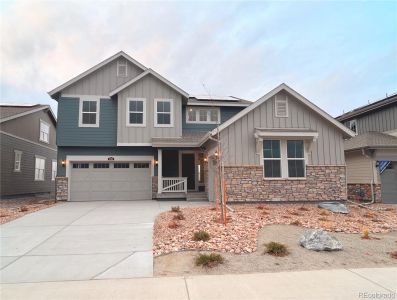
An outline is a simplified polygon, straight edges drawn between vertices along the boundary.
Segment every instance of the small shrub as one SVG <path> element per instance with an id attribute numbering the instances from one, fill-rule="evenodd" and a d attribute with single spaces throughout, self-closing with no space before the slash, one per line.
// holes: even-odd
<path id="1" fill-rule="evenodd" d="M 168 225 L 169 228 L 171 229 L 175 229 L 180 227 L 180 224 L 178 222 L 174 221 L 170 221 Z"/>
<path id="2" fill-rule="evenodd" d="M 372 218 L 376 217 L 376 214 L 372 212 L 367 212 L 363 214 L 363 217 L 372 219 Z"/>
<path id="3" fill-rule="evenodd" d="M 264 210 L 263 212 L 262 210 L 262 215 L 269 215 L 269 212 L 268 212 Z"/>
<path id="4" fill-rule="evenodd" d="M 366 228 L 365 228 L 362 233 L 362 239 L 370 239 L 369 230 Z"/>
<path id="5" fill-rule="evenodd" d="M 209 254 L 199 254 L 196 258 L 195 260 L 196 266 L 200 266 L 212 268 L 224 262 L 224 258 L 219 254 L 213 253 Z"/>
<path id="6" fill-rule="evenodd" d="M 306 207 L 302 206 L 299 208 L 298 209 L 298 210 L 303 211 L 308 211 L 310 210 Z"/>
<path id="7" fill-rule="evenodd" d="M 24 205 L 25 206 L 21 206 L 20 209 L 21 212 L 25 212 L 29 211 L 29 207 Z"/>
<path id="8" fill-rule="evenodd" d="M 178 206 L 173 206 L 172 208 L 171 206 L 171 211 L 176 213 L 180 212 L 180 207 Z"/>
<path id="9" fill-rule="evenodd" d="M 256 208 L 259 210 L 263 210 L 264 208 L 264 206 L 262 205 L 258 205 Z"/>
<path id="10" fill-rule="evenodd" d="M 292 222 L 289 224 L 297 226 L 301 226 L 303 224 L 298 220 L 296 220 Z"/>
<path id="11" fill-rule="evenodd" d="M 210 210 L 215 211 L 216 209 L 216 207 L 211 207 Z"/>
<path id="12" fill-rule="evenodd" d="M 394 252 L 390 252 L 391 259 L 392 258 L 397 259 L 397 251 L 392 251 Z"/>
<path id="13" fill-rule="evenodd" d="M 210 238 L 210 234 L 203 230 L 199 230 L 201 231 L 194 232 L 193 239 L 193 240 L 198 241 L 208 241 Z"/>
<path id="14" fill-rule="evenodd" d="M 320 217 L 319 219 L 318 217 L 318 221 L 328 221 L 328 219 L 324 217 Z"/>
<path id="15" fill-rule="evenodd" d="M 185 218 L 182 212 L 178 212 L 175 216 L 174 214 L 173 220 L 185 220 Z"/>
<path id="16" fill-rule="evenodd" d="M 289 254 L 286 246 L 283 244 L 276 242 L 271 242 L 264 245 L 266 246 L 265 253 L 272 255 L 281 257 Z"/>
<path id="17" fill-rule="evenodd" d="M 323 209 L 321 209 L 319 214 L 322 216 L 328 216 L 330 214 L 327 210 Z"/>

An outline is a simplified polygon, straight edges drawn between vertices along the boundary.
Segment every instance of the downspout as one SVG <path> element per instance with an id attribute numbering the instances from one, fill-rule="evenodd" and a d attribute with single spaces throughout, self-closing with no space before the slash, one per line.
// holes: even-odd
<path id="1" fill-rule="evenodd" d="M 370 205 L 375 203 L 376 197 L 374 191 L 374 184 L 375 180 L 374 171 L 374 165 L 372 159 L 372 157 L 366 154 L 364 148 L 362 148 L 362 155 L 371 160 L 372 177 L 371 184 L 371 202 L 367 203 L 361 203 L 364 205 Z"/>

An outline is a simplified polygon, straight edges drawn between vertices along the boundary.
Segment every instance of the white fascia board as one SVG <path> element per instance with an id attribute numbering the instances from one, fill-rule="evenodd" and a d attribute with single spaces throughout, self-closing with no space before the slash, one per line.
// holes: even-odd
<path id="1" fill-rule="evenodd" d="M 102 161 L 100 162 L 107 161 L 111 162 L 118 161 L 152 161 L 154 157 L 152 156 L 138 156 L 140 155 L 134 156 L 118 156 L 108 155 L 106 156 L 102 155 L 98 156 L 88 155 L 87 156 L 81 155 L 77 156 L 73 155 L 67 155 L 66 157 L 66 161 L 69 162 L 83 162 Z M 113 158 L 111 159 L 113 160 L 108 160 L 109 157 Z"/>
<path id="2" fill-rule="evenodd" d="M 261 130 L 256 130 L 255 132 L 255 136 L 256 138 L 263 137 L 298 137 L 305 138 L 305 137 L 317 139 L 319 134 L 317 133 L 319 132 L 298 131 L 287 131 L 281 132 L 281 131 Z"/>
<path id="3" fill-rule="evenodd" d="M 190 147 L 199 147 L 199 144 L 197 143 L 169 143 L 165 142 L 163 143 L 159 142 L 157 143 L 153 143 L 153 147 L 185 147 L 183 148 Z"/>
<path id="4" fill-rule="evenodd" d="M 143 70 L 144 70 L 148 69 L 143 65 L 122 51 L 121 51 L 103 61 L 77 76 L 71 79 L 65 83 L 50 91 L 48 93 L 51 97 L 65 88 L 76 82 L 82 78 L 90 74 L 112 61 L 120 57 L 123 57 L 129 61 Z"/>
<path id="5" fill-rule="evenodd" d="M 346 134 L 347 136 L 352 137 L 356 135 L 355 133 L 337 121 L 317 106 L 285 84 L 283 83 L 278 86 L 274 89 L 269 92 L 252 104 L 219 126 L 219 131 L 223 130 L 262 104 L 271 98 L 283 89 L 292 95 L 297 99 L 310 108 L 319 114 L 324 118 L 330 122 Z M 213 129 L 211 133 L 213 135 L 217 134 L 217 129 Z"/>
<path id="6" fill-rule="evenodd" d="M 197 106 L 218 107 L 247 107 L 252 104 L 238 103 L 221 103 L 205 102 L 203 101 L 199 103 L 195 102 L 189 102 L 188 101 L 187 106 Z"/>
<path id="7" fill-rule="evenodd" d="M 117 146 L 152 146 L 152 143 L 127 143 L 119 142 L 118 141 Z"/>

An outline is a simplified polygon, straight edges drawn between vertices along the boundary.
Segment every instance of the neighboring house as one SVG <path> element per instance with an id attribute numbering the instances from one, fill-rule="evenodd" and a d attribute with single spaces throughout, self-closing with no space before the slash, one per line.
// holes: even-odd
<path id="1" fill-rule="evenodd" d="M 57 151 L 56 144 L 56 119 L 48 105 L 29 105 L 7 104 L 0 104 L 0 135 L 1 179 L 0 192 L 2 198 L 6 198 L 23 195 L 46 194 L 54 194 L 55 187 Z"/>
<path id="2" fill-rule="evenodd" d="M 317 200 L 346 199 L 345 163 L 342 140 L 355 134 L 299 94 L 284 84 L 276 88 L 254 103 L 234 97 L 192 96 L 154 71 L 144 66 L 123 52 L 120 52 L 48 93 L 58 102 L 58 161 L 57 198 L 74 201 L 91 200 L 127 200 L 157 198 L 208 198 L 214 201 L 218 158 L 223 160 L 228 199 L 232 201 L 281 200 Z M 218 134 L 221 140 L 220 153 L 216 141 Z"/>
<path id="3" fill-rule="evenodd" d="M 357 133 L 357 136 L 345 142 L 345 153 L 347 169 L 348 191 L 349 198 L 356 200 L 366 200 L 381 201 L 385 203 L 397 203 L 397 93 L 383 99 L 348 112 L 336 118 L 339 121 Z"/>

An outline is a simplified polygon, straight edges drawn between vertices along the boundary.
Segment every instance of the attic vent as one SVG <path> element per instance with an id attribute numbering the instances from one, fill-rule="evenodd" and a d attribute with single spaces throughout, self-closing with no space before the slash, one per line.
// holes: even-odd
<path id="1" fill-rule="evenodd" d="M 288 117 L 288 100 L 286 96 L 284 97 L 280 97 L 276 96 L 275 99 L 275 116 L 278 117 Z"/>
<path id="2" fill-rule="evenodd" d="M 127 62 L 128 61 L 119 59 L 117 62 L 117 77 L 126 77 L 128 76 L 127 71 Z"/>

